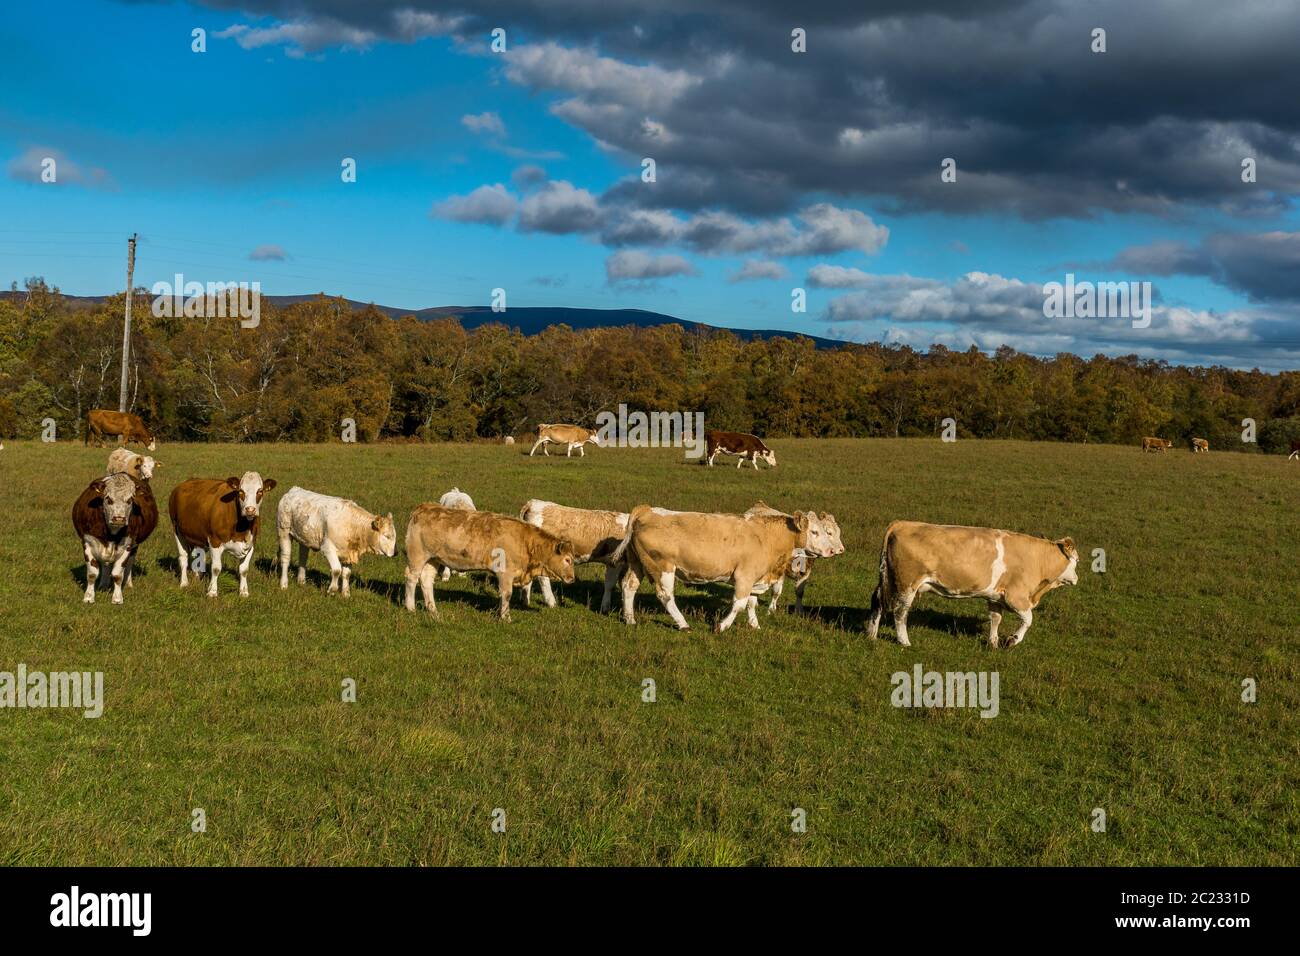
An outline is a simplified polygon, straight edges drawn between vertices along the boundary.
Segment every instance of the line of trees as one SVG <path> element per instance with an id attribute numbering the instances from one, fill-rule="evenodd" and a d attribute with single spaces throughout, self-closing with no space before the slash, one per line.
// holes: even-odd
<path id="1" fill-rule="evenodd" d="M 1214 448 L 1284 452 L 1300 433 L 1300 374 L 1173 366 L 1132 356 L 1083 358 L 1064 353 L 1045 360 L 1004 348 L 993 354 L 870 344 L 819 349 L 804 337 L 745 341 L 727 332 L 667 326 L 575 330 L 558 325 L 531 337 L 497 323 L 466 331 L 455 318 L 393 320 L 372 307 L 360 310 L 326 297 L 277 309 L 263 302 L 259 327 L 243 330 L 236 319 L 157 318 L 150 313 L 148 294 L 136 294 L 130 374 L 130 404 L 165 441 L 338 441 L 344 419 L 353 419 L 360 439 L 469 440 L 526 434 L 542 420 L 594 425 L 596 414 L 625 402 L 630 409 L 704 412 L 707 426 L 768 436 L 936 436 L 950 417 L 963 437 L 1130 443 L 1152 434 L 1186 444 L 1192 436 L 1208 438 Z M 44 419 L 55 419 L 60 437 L 81 437 L 88 409 L 117 407 L 123 295 L 75 307 L 41 279 L 28 279 L 25 294 L 0 301 L 0 437 L 37 437 Z M 1242 443 L 1242 420 L 1256 421 L 1258 445 Z"/>

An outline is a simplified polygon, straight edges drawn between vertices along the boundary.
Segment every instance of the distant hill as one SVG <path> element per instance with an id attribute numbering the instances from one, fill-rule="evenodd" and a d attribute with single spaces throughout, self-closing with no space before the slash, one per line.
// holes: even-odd
<path id="1" fill-rule="evenodd" d="M 563 324 L 575 329 L 628 326 L 651 327 L 668 324 L 677 324 L 687 328 L 715 329 L 730 332 L 742 340 L 804 337 L 810 339 L 820 348 L 840 347 L 846 343 L 811 335 L 781 330 L 757 330 L 735 329 L 688 321 L 667 314 L 637 309 L 599 309 L 556 307 L 513 307 L 503 314 L 493 312 L 488 306 L 445 306 L 426 308 L 414 311 L 376 304 L 376 308 L 395 319 L 410 314 L 424 321 L 453 315 L 468 329 L 495 322 L 517 328 L 526 335 L 534 335 L 551 326 Z M 325 293 L 300 295 L 264 296 L 264 300 L 278 308 L 315 299 Z M 108 296 L 79 296 L 64 294 L 64 298 L 71 304 L 97 304 L 107 300 Z M 0 299 L 24 299 L 26 292 L 0 291 Z M 370 304 L 344 298 L 353 309 L 361 309 Z"/>

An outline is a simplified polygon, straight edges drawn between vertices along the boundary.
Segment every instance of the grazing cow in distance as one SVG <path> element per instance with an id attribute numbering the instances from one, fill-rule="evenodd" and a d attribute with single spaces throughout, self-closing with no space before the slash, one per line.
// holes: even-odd
<path id="1" fill-rule="evenodd" d="M 566 457 L 570 456 L 573 448 L 577 447 L 581 457 L 585 457 L 585 444 L 590 442 L 600 447 L 598 431 L 568 424 L 547 424 L 543 423 L 538 425 L 539 437 L 529 453 L 531 458 L 539 447 L 543 448 L 544 455 L 549 456 L 548 445 L 553 442 L 567 445 Z"/>
<path id="2" fill-rule="evenodd" d="M 794 607 L 794 612 L 800 615 L 803 611 L 803 594 L 816 557 L 796 548 L 792 556 L 791 566 L 785 576 L 795 582 L 796 601 Z M 832 515 L 821 513 L 818 518 L 831 537 L 832 547 L 843 551 L 840 529 L 836 520 Z M 779 512 L 760 500 L 744 513 L 746 518 L 762 515 L 792 518 L 790 514 Z M 783 590 L 785 577 L 771 584 L 772 596 L 769 606 L 769 613 L 774 612 Z"/>
<path id="3" fill-rule="evenodd" d="M 511 445 L 515 444 L 515 440 L 513 436 L 508 435 L 504 437 L 504 444 Z"/>
<path id="4" fill-rule="evenodd" d="M 1172 441 L 1155 437 L 1143 437 L 1141 444 L 1143 453 L 1150 451 L 1166 452 L 1172 446 Z"/>
<path id="5" fill-rule="evenodd" d="M 142 419 L 137 414 L 101 409 L 88 411 L 85 435 L 83 444 L 88 444 L 93 435 L 98 445 L 105 436 L 120 436 L 121 444 L 127 445 L 134 441 L 146 446 L 149 451 L 156 451 L 156 439 L 144 424 Z"/>
<path id="6" fill-rule="evenodd" d="M 625 559 L 628 565 L 622 581 L 623 620 L 635 625 L 634 598 L 641 577 L 650 576 L 658 597 L 679 630 L 690 628 L 676 604 L 673 591 L 677 577 L 692 583 L 731 582 L 735 589 L 730 611 L 714 626 L 718 633 L 727 629 L 741 610 L 746 610 L 750 628 L 758 628 L 755 591 L 760 593 L 789 573 L 796 548 L 818 557 L 830 557 L 843 552 L 843 545 L 833 541 L 822 520 L 813 512 L 796 512 L 793 516 L 759 514 L 749 518 L 739 515 L 676 512 L 641 504 L 631 512 L 628 533 L 611 558 L 616 561 Z"/>
<path id="7" fill-rule="evenodd" d="M 169 499 L 169 513 L 178 550 L 180 569 L 180 587 L 188 587 L 189 550 L 207 548 L 209 552 L 211 575 L 207 595 L 216 598 L 224 551 L 230 550 L 239 560 L 239 592 L 241 597 L 248 597 L 247 571 L 251 565 L 260 523 L 260 507 L 264 494 L 275 487 L 278 482 L 251 471 L 238 478 L 216 479 L 191 478 L 174 487 Z"/>
<path id="8" fill-rule="evenodd" d="M 1290 453 L 1288 456 L 1288 460 L 1300 458 L 1300 439 L 1292 439 L 1290 446 Z"/>
<path id="9" fill-rule="evenodd" d="M 886 532 L 880 560 L 880 578 L 871 600 L 867 632 L 875 640 L 883 612 L 891 612 L 899 644 L 909 646 L 906 622 L 911 605 L 917 596 L 930 590 L 951 598 L 984 598 L 988 603 L 990 619 L 989 643 L 996 648 L 999 643 L 998 629 L 1004 610 L 1014 611 L 1022 623 L 1008 643 L 1011 647 L 1022 641 L 1032 622 L 1032 611 L 1047 592 L 1059 586 L 1077 584 L 1078 551 L 1071 537 L 1053 540 L 997 529 L 931 524 L 912 521 L 894 521 Z"/>
<path id="10" fill-rule="evenodd" d="M 626 513 L 575 508 L 532 498 L 522 508 L 519 516 L 521 520 L 570 542 L 573 548 L 575 564 L 593 562 L 605 564 L 604 591 L 600 610 L 603 614 L 610 609 L 613 589 L 623 569 L 622 562 L 613 560 L 612 555 L 626 534 L 629 517 Z M 544 601 L 548 607 L 555 607 L 556 603 L 548 576 L 538 575 Z M 531 601 L 531 582 L 524 585 L 524 602 L 526 607 Z"/>
<path id="11" fill-rule="evenodd" d="M 150 456 L 139 455 L 124 448 L 118 448 L 109 455 L 107 474 L 127 473 L 138 479 L 151 480 L 155 468 L 161 465 Z"/>
<path id="12" fill-rule="evenodd" d="M 136 551 L 141 543 L 151 534 L 157 522 L 157 508 L 147 482 L 137 482 L 130 474 L 120 473 L 93 480 L 77 499 L 72 510 L 73 527 L 82 545 L 86 561 L 86 587 L 83 599 L 85 603 L 94 603 L 96 586 L 101 567 L 108 567 L 113 584 L 112 604 L 123 604 L 123 582 L 130 586 L 130 577 Z"/>
<path id="13" fill-rule="evenodd" d="M 709 466 L 713 466 L 715 457 L 720 453 L 739 456 L 737 468 L 741 467 L 748 457 L 756 471 L 758 469 L 757 460 L 762 459 L 772 467 L 777 465 L 775 453 L 760 439 L 750 434 L 719 431 L 709 431 L 705 433 L 706 447 L 706 461 Z"/>
<path id="14" fill-rule="evenodd" d="M 527 585 L 533 578 L 542 574 L 570 583 L 574 580 L 574 552 L 569 543 L 543 530 L 512 517 L 490 513 L 445 508 L 431 503 L 419 505 L 411 514 L 406 531 L 405 544 L 407 555 L 405 606 L 410 611 L 415 611 L 415 591 L 418 583 L 422 591 L 426 610 L 437 617 L 434 588 L 436 566 L 446 566 L 458 571 L 489 571 L 495 573 L 500 594 L 499 617 L 504 623 L 510 620 L 510 598 L 514 587 Z"/>
<path id="15" fill-rule="evenodd" d="M 317 493 L 294 486 L 280 498 L 277 509 L 278 557 L 281 589 L 287 589 L 292 540 L 299 543 L 298 584 L 305 584 L 306 568 L 310 550 L 320 551 L 331 569 L 330 593 L 341 591 L 343 598 L 349 597 L 352 568 L 364 553 L 391 557 L 395 555 L 396 535 L 392 513 L 380 517 L 370 513 L 351 500 Z"/>
<path id="16" fill-rule="evenodd" d="M 1201 438 L 1193 437 L 1191 440 L 1191 449 L 1193 453 L 1199 453 L 1204 452 L 1208 453 L 1209 449 L 1209 444 L 1208 440 Z"/>

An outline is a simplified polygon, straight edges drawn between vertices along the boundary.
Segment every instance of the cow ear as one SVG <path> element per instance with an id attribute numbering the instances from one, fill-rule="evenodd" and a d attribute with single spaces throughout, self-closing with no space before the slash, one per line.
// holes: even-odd
<path id="1" fill-rule="evenodd" d="M 96 495 L 103 495 L 105 488 L 105 482 L 101 479 L 96 479 L 91 483 L 91 487 L 93 488 Z"/>
<path id="2" fill-rule="evenodd" d="M 273 479 L 264 479 L 262 484 L 263 492 L 274 489 L 278 483 Z"/>
<path id="3" fill-rule="evenodd" d="M 1066 537 L 1056 542 L 1066 556 L 1077 553 L 1077 551 L 1075 543 L 1071 537 Z"/>
<path id="4" fill-rule="evenodd" d="M 226 479 L 226 484 L 233 489 L 238 489 L 240 486 L 240 478 L 232 476 Z"/>
<path id="5" fill-rule="evenodd" d="M 560 539 L 557 543 L 555 551 L 556 554 L 562 554 L 572 549 L 571 543 L 566 539 Z"/>
<path id="6" fill-rule="evenodd" d="M 795 516 L 798 529 L 802 532 L 807 530 L 810 525 L 808 512 L 796 512 Z"/>
<path id="7" fill-rule="evenodd" d="M 381 520 L 378 518 L 373 518 L 370 524 L 372 530 L 376 531 L 380 531 Z"/>

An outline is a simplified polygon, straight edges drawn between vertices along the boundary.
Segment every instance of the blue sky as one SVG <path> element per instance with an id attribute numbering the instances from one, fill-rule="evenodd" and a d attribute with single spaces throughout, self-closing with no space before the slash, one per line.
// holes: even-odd
<path id="1" fill-rule="evenodd" d="M 1245 365 L 1293 362 L 1265 343 L 1294 341 L 1295 299 L 1236 261 L 1236 246 L 1220 238 L 1215 256 L 1197 253 L 1211 236 L 1281 236 L 1266 245 L 1290 263 L 1300 224 L 1290 200 L 1296 147 L 1289 115 L 1267 117 L 1271 130 L 1293 138 L 1273 167 L 1287 172 L 1269 203 L 1244 213 L 1219 194 L 1195 195 L 1176 172 L 1167 189 L 1146 169 L 1132 171 L 1144 197 L 1076 206 L 1098 183 L 1021 167 L 1019 185 L 980 153 L 971 173 L 958 147 L 960 203 L 927 186 L 889 186 L 872 162 L 803 174 L 809 164 L 777 140 L 755 140 L 748 153 L 722 154 L 766 118 L 723 78 L 735 49 L 682 57 L 657 36 L 671 28 L 663 18 L 647 25 L 641 49 L 624 34 L 554 24 L 526 4 L 509 27 L 514 60 L 488 52 L 487 22 L 463 18 L 453 29 L 402 33 L 397 17 L 426 5 L 360 4 L 355 22 L 339 14 L 338 4 L 251 4 L 251 9 L 74 0 L 59 7 L 8 7 L 0 24 L 0 59 L 5 94 L 0 104 L 0 280 L 42 275 L 71 294 L 104 294 L 122 288 L 125 236 L 139 231 L 138 286 L 183 272 L 188 279 L 260 281 L 267 294 L 324 292 L 411 309 L 447 304 L 486 304 L 491 288 L 505 287 L 510 305 L 651 309 L 724 327 L 793 329 L 833 337 L 996 346 L 999 339 L 1030 351 L 1135 351 L 1155 357 Z M 1143 338 L 1116 325 L 1103 331 L 1033 327 L 1031 302 L 1038 283 L 1061 280 L 1067 270 L 1087 279 L 1150 279 L 1163 305 L 1197 315 L 1183 331 Z M 545 229 L 527 229 L 519 217 L 469 223 L 448 212 L 456 200 L 497 184 L 517 210 L 561 184 L 590 198 L 601 225 L 577 225 L 563 208 Z M 686 239 L 693 217 L 716 213 L 755 229 L 811 230 L 808 208 L 849 216 L 876 240 L 754 242 Z M 617 185 L 640 174 L 640 150 L 608 116 L 629 115 L 665 143 L 658 170 L 658 196 L 626 202 Z M 892 101 L 884 106 L 902 116 L 874 130 L 846 117 L 840 143 L 930 120 L 933 112 Z M 640 208 L 680 224 L 645 244 L 610 237 Z M 981 117 L 934 126 L 932 166 L 907 181 L 939 181 L 939 161 Z M 658 278 L 610 277 L 610 258 L 629 252 L 671 274 Z M 1150 114 L 1098 122 L 1097 130 L 1157 131 L 1163 110 L 1153 103 Z M 714 205 L 674 198 L 673 188 L 689 175 L 713 185 Z M 768 176 L 779 199 L 754 193 L 728 198 L 729 184 L 751 174 Z M 807 280 L 819 265 L 855 270 L 851 285 L 827 289 Z M 972 300 L 971 273 L 1004 277 L 993 303 Z M 59 163 L 59 183 L 35 182 L 34 164 L 49 154 Z M 751 259 L 782 277 L 728 281 Z M 721 145 L 708 140 L 713 111 L 737 130 Z M 1063 148 L 1067 161 L 1105 143 L 1099 132 Z M 511 177 L 526 164 L 542 167 L 546 180 L 520 186 Z M 1037 133 L 989 115 L 1007 141 Z M 827 311 L 848 290 L 857 290 L 859 312 L 849 310 Z M 794 286 L 808 289 L 807 313 L 790 312 Z M 357 159 L 357 183 L 340 181 L 342 158 Z M 207 29 L 207 52 L 191 52 L 191 30 Z M 637 90 L 681 84 L 681 96 Z M 976 176 L 983 192 L 966 189 L 962 176 Z M 1233 334 L 1216 334 L 1219 317 Z"/>

